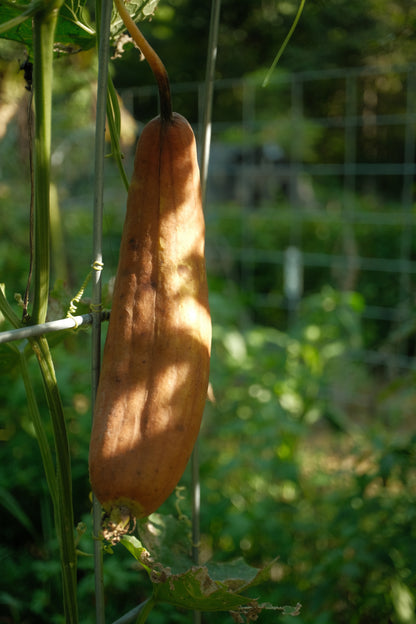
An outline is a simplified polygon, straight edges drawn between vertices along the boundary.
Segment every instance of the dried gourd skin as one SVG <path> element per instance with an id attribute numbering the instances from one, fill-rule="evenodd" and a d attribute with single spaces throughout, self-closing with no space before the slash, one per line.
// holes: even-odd
<path id="1" fill-rule="evenodd" d="M 183 474 L 198 436 L 208 389 L 211 342 L 211 328 L 204 254 L 205 228 L 201 199 L 199 172 L 194 134 L 186 119 L 175 112 L 170 120 L 155 118 L 145 126 L 138 142 L 132 178 L 129 191 L 111 312 L 95 405 L 89 457 L 90 478 L 93 491 L 108 515 L 118 508 L 131 517 L 145 517 L 157 509 L 171 494 Z"/>

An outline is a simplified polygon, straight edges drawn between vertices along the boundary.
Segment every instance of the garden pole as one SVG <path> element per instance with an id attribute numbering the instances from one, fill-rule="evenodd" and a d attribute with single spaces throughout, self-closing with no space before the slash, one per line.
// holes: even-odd
<path id="1" fill-rule="evenodd" d="M 201 192 L 203 208 L 205 209 L 206 192 L 211 134 L 212 106 L 216 57 L 220 15 L 221 0 L 212 0 L 211 11 L 205 83 L 203 97 L 203 123 L 201 147 Z M 199 466 L 199 442 L 197 441 L 192 456 L 191 464 L 192 480 L 192 554 L 195 565 L 199 565 L 200 542 L 200 489 Z M 201 621 L 201 613 L 198 611 L 194 611 L 194 624 L 199 624 Z"/>
<path id="2" fill-rule="evenodd" d="M 96 9 L 99 62 L 97 92 L 96 128 L 95 137 L 95 175 L 93 225 L 93 263 L 92 302 L 91 309 L 93 318 L 92 327 L 92 352 L 91 373 L 92 395 L 92 410 L 93 412 L 98 384 L 101 358 L 101 272 L 103 267 L 102 248 L 102 231 L 104 183 L 105 133 L 107 98 L 110 28 L 112 9 L 112 0 L 97 0 Z M 102 544 L 98 537 L 100 532 L 101 514 L 101 508 L 97 499 L 93 496 L 93 522 L 94 544 L 95 578 L 96 624 L 105 624 L 104 601 L 103 564 Z"/>

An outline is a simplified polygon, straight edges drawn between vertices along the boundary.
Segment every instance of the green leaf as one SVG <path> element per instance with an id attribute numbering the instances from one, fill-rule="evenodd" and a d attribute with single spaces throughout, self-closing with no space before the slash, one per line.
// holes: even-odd
<path id="1" fill-rule="evenodd" d="M 88 23 L 84 6 L 76 0 L 69 0 L 61 7 L 56 28 L 54 49 L 55 53 L 72 52 L 93 47 L 95 43 L 95 31 Z M 22 11 L 21 7 L 7 2 L 2 7 L 0 30 L 0 37 L 15 41 L 23 44 L 27 47 L 29 58 L 33 58 L 33 42 L 32 17 L 44 9 L 43 3 L 35 0 Z"/>
<path id="2" fill-rule="evenodd" d="M 254 568 L 246 563 L 243 558 L 238 558 L 229 562 L 219 563 L 212 562 L 207 565 L 210 576 L 217 581 L 222 581 L 235 591 L 245 591 L 270 579 L 270 571 L 272 567 L 276 562 L 277 557 L 264 567 L 260 569 Z"/>
<path id="3" fill-rule="evenodd" d="M 180 573 L 192 567 L 193 563 L 192 556 L 191 530 L 189 519 L 184 516 L 178 519 L 170 515 L 163 515 L 155 513 L 139 524 L 138 529 L 140 540 L 146 550 L 150 553 L 153 561 L 163 562 L 164 567 L 169 567 L 173 573 Z"/>
<path id="4" fill-rule="evenodd" d="M 258 600 L 242 594 L 270 578 L 270 571 L 276 560 L 272 561 L 261 569 L 251 567 L 241 558 L 225 563 L 211 563 L 201 566 L 193 566 L 190 556 L 189 524 L 185 518 L 179 520 L 172 517 L 154 514 L 138 525 L 140 540 L 133 536 L 124 536 L 120 541 L 147 572 L 153 585 L 153 599 L 155 603 L 162 602 L 181 608 L 202 611 L 226 611 L 237 612 L 241 622 L 249 621 L 258 615 L 263 609 L 279 611 L 287 615 L 295 615 L 299 614 L 300 604 L 293 607 L 279 607 L 266 603 L 260 604 Z"/>
<path id="5" fill-rule="evenodd" d="M 151 569 L 151 565 L 146 563 L 149 554 L 139 540 L 135 537 L 131 535 L 124 535 L 120 541 L 125 547 L 150 575 Z"/>
<path id="6" fill-rule="evenodd" d="M 128 9 L 131 16 L 134 21 L 142 21 L 152 16 L 156 10 L 159 0 L 130 0 L 128 4 Z M 111 32 L 112 38 L 116 39 L 118 37 L 126 30 L 123 22 L 118 12 L 114 7 L 111 25 Z"/>
<path id="7" fill-rule="evenodd" d="M 95 46 L 96 40 L 96 32 L 95 25 L 91 24 L 86 0 L 66 0 L 60 11 L 55 33 L 55 43 L 54 48 L 55 54 L 72 53 L 82 50 L 87 50 Z M 39 10 L 43 10 L 43 3 L 38 0 L 33 0 L 32 2 L 22 6 L 6 2 L 2 4 L 1 12 L 0 37 L 24 44 L 28 50 L 29 58 L 32 58 L 33 38 L 31 17 Z M 142 21 L 150 17 L 156 9 L 159 0 L 130 0 L 129 5 L 129 11 L 134 21 Z M 124 24 L 114 8 L 111 26 L 111 36 L 112 44 L 125 30 Z"/>
<path id="8" fill-rule="evenodd" d="M 236 592 L 230 588 L 227 582 L 217 581 L 210 576 L 206 566 L 192 568 L 186 572 L 178 575 L 171 575 L 167 569 L 158 570 L 159 578 L 155 583 L 156 598 L 158 602 L 164 602 L 182 608 L 193 609 L 201 611 L 235 611 L 242 607 L 253 606 L 258 602 Z"/>
<path id="9" fill-rule="evenodd" d="M 67 0 L 62 7 L 59 16 L 55 36 L 55 52 L 62 53 L 70 53 L 82 50 L 87 50 L 95 46 L 95 27 L 89 23 L 89 16 L 84 4 L 76 0 Z"/>
<path id="10" fill-rule="evenodd" d="M 28 41 L 31 47 L 32 37 L 32 26 L 29 12 L 27 11 L 22 12 L 21 9 L 11 4 L 6 4 L 1 6 L 1 24 L 0 37 L 16 41 L 26 45 Z M 2 31 L 4 27 L 5 32 Z"/>

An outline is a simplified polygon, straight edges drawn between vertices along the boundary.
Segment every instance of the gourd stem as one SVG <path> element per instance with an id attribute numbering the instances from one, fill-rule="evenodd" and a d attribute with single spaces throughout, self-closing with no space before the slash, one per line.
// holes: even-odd
<path id="1" fill-rule="evenodd" d="M 172 108 L 170 86 L 168 74 L 166 69 L 160 58 L 155 51 L 147 41 L 140 31 L 127 10 L 123 0 L 115 0 L 115 4 L 124 24 L 133 40 L 142 52 L 154 75 L 158 86 L 160 103 L 160 115 L 163 120 L 168 121 L 172 120 Z"/>

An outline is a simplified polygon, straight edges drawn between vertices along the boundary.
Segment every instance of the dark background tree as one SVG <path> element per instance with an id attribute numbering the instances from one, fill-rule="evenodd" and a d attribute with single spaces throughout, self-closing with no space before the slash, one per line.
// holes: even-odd
<path id="1" fill-rule="evenodd" d="M 404 63 L 413 59 L 416 46 L 415 40 L 416 10 L 414 3 L 408 0 L 372 0 L 364 3 L 358 0 L 307 1 L 296 30 L 280 62 L 280 68 L 290 71 L 318 70 L 360 66 L 366 64 Z M 223 0 L 221 7 L 221 23 L 218 49 L 217 78 L 232 78 L 244 76 L 268 68 L 291 26 L 299 4 L 293 0 L 252 2 L 248 0 Z M 204 77 L 210 7 L 210 0 L 201 0 L 197 6 L 190 0 L 169 0 L 161 4 L 150 24 L 143 27 L 150 40 L 157 48 L 168 68 L 172 82 L 201 81 Z M 123 59 L 115 62 L 116 83 L 123 87 L 142 83 L 143 68 L 139 69 L 140 64 L 134 51 L 129 51 Z M 148 74 L 149 84 L 152 77 Z"/>

